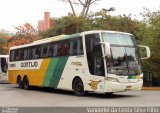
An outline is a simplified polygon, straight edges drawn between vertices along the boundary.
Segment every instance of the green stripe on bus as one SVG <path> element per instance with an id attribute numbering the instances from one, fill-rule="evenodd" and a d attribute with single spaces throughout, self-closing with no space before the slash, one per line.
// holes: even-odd
<path id="1" fill-rule="evenodd" d="M 127 80 L 128 79 L 136 79 L 136 76 L 128 76 Z"/>
<path id="2" fill-rule="evenodd" d="M 52 58 L 47 68 L 46 74 L 43 82 L 43 86 L 49 86 L 49 84 L 51 80 L 53 75 L 53 72 L 56 68 L 56 64 L 57 66 L 58 60 L 60 58 Z"/>
<path id="3" fill-rule="evenodd" d="M 53 79 L 50 79 L 49 87 L 57 88 L 59 82 L 63 72 L 65 66 L 68 59 L 68 57 L 59 57 L 56 65 L 53 71 L 52 77 L 51 78 Z"/>

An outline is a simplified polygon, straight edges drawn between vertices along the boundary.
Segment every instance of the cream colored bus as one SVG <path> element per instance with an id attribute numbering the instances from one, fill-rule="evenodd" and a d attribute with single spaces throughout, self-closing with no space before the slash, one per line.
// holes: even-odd
<path id="1" fill-rule="evenodd" d="M 87 92 L 107 93 L 111 93 L 124 91 L 129 90 L 141 90 L 143 83 L 143 75 L 141 65 L 141 59 L 145 59 L 150 57 L 150 49 L 145 46 L 137 46 L 133 35 L 128 33 L 113 31 L 109 31 L 99 30 L 97 31 L 88 31 L 80 33 L 69 35 L 62 35 L 40 40 L 33 42 L 33 43 L 20 46 L 13 47 L 10 49 L 9 68 L 8 74 L 10 82 L 14 84 L 18 84 L 20 88 L 29 89 L 31 86 L 48 87 L 67 90 L 73 90 L 76 95 L 83 95 Z M 142 47 L 146 48 L 147 57 L 143 58 L 140 58 L 139 51 L 138 47 Z"/>

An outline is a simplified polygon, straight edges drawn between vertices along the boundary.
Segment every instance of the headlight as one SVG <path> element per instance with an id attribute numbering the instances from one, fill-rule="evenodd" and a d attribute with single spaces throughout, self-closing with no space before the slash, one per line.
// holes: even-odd
<path id="1" fill-rule="evenodd" d="M 108 77 L 104 80 L 106 80 L 114 82 L 118 82 L 120 81 L 116 78 Z"/>

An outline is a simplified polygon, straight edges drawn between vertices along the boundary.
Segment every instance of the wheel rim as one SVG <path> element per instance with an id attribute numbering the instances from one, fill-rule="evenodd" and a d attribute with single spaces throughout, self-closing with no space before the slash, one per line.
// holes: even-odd
<path id="1" fill-rule="evenodd" d="M 77 92 L 81 93 L 82 91 L 83 93 L 83 83 L 79 81 L 77 81 L 75 88 Z"/>
<path id="2" fill-rule="evenodd" d="M 84 90 L 83 83 L 80 79 L 76 79 L 74 82 L 74 91 L 76 95 L 83 95 L 84 94 Z"/>

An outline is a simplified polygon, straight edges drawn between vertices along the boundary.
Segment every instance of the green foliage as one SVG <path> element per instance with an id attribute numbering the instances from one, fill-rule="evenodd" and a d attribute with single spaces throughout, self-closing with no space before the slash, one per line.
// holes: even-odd
<path id="1" fill-rule="evenodd" d="M 145 10 L 147 11 L 143 13 L 144 21 L 142 22 L 146 24 L 143 27 L 143 33 L 141 33 L 141 40 L 140 42 L 145 45 L 149 46 L 151 50 L 151 58 L 147 60 L 143 61 L 144 69 L 145 69 L 149 72 L 150 72 L 155 76 L 160 76 L 160 11 L 152 12 L 149 11 L 149 10 Z"/>
<path id="2" fill-rule="evenodd" d="M 52 24 L 53 23 L 51 28 L 49 30 L 42 32 L 39 33 L 40 37 L 43 38 L 50 37 L 63 34 L 73 34 L 79 32 L 85 31 L 91 29 L 90 27 L 92 27 L 88 24 L 90 24 L 87 19 L 85 19 L 81 17 L 76 17 L 72 15 L 68 15 L 70 16 L 66 16 L 61 18 L 55 18 L 52 20 Z"/>

